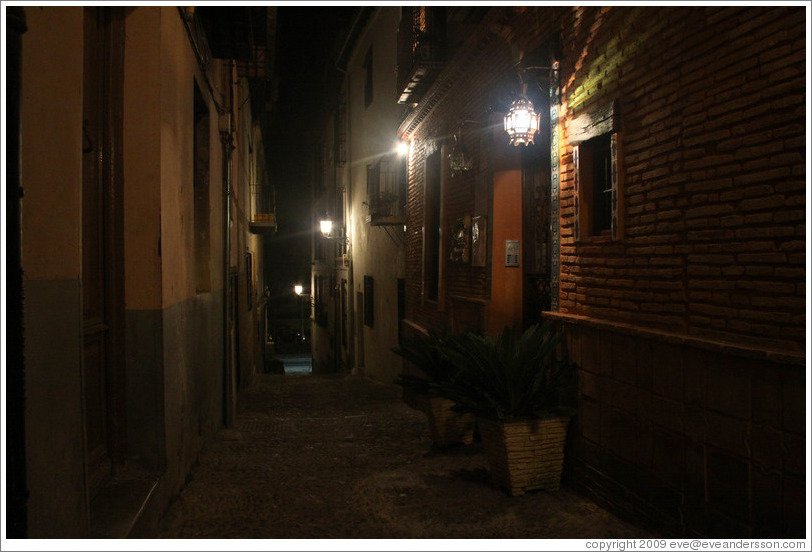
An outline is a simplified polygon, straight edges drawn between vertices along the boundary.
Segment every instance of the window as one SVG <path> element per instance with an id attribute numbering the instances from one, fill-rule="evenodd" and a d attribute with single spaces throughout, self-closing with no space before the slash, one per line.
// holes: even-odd
<path id="1" fill-rule="evenodd" d="M 322 327 L 326 327 L 328 322 L 328 306 L 326 297 L 329 293 L 325 293 L 325 288 L 328 283 L 323 275 L 317 275 L 313 278 L 315 279 L 314 292 L 314 318 L 316 323 Z"/>
<path id="2" fill-rule="evenodd" d="M 337 224 L 338 227 L 336 231 L 339 233 L 339 250 L 338 255 L 344 255 L 347 253 L 347 245 L 346 241 L 347 235 L 347 219 L 345 209 L 345 205 L 346 189 L 342 187 L 336 189 L 335 199 Z"/>
<path id="3" fill-rule="evenodd" d="M 620 214 L 621 201 L 620 195 L 621 191 L 618 167 L 618 134 L 615 130 L 617 109 L 614 104 L 608 108 L 596 111 L 580 119 L 580 124 L 573 125 L 573 163 L 574 167 L 575 215 L 574 232 L 576 241 L 584 238 L 604 236 L 618 241 L 621 237 L 622 218 Z"/>
<path id="4" fill-rule="evenodd" d="M 365 106 L 366 108 L 373 102 L 373 66 L 372 47 L 370 47 L 366 54 L 363 66 L 365 73 L 365 86 L 364 90 Z"/>
<path id="5" fill-rule="evenodd" d="M 371 225 L 389 225 L 406 224 L 406 205 L 408 182 L 408 157 L 391 154 L 383 156 L 377 163 L 367 165 L 367 191 L 370 220 Z"/>
<path id="6" fill-rule="evenodd" d="M 343 349 L 346 350 L 348 346 L 348 325 L 349 321 L 347 305 L 348 307 L 348 283 L 347 279 L 343 278 L 341 280 L 340 294 L 341 316 L 341 336 Z"/>
<path id="7" fill-rule="evenodd" d="M 611 232 L 612 210 L 611 202 L 613 189 L 612 178 L 611 135 L 599 136 L 581 144 L 574 155 L 579 175 L 580 199 L 581 216 L 579 221 L 581 225 L 581 235 L 594 236 L 609 236 Z"/>
<path id="8" fill-rule="evenodd" d="M 364 293 L 365 300 L 364 301 L 364 324 L 369 327 L 373 327 L 374 323 L 374 281 L 372 276 L 364 275 L 363 279 Z"/>
<path id="9" fill-rule="evenodd" d="M 424 230 L 424 256 L 423 293 L 426 300 L 437 301 L 439 297 L 440 277 L 441 237 L 441 160 L 440 149 L 438 148 L 427 156 L 425 164 L 425 181 Z"/>

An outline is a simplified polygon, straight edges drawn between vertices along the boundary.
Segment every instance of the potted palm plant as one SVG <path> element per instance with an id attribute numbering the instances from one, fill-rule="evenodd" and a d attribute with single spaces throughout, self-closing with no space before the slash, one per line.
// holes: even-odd
<path id="1" fill-rule="evenodd" d="M 393 352 L 401 356 L 417 368 L 418 373 L 401 373 L 395 382 L 403 387 L 403 399 L 412 407 L 426 414 L 433 443 L 440 448 L 456 444 L 470 444 L 473 440 L 475 421 L 475 414 L 456 411 L 454 402 L 435 393 L 435 385 L 452 380 L 458 369 L 446 359 L 446 352 L 450 342 L 458 338 L 447 333 L 441 334 L 431 332 L 427 335 L 417 335 L 403 341 Z"/>
<path id="2" fill-rule="evenodd" d="M 576 368 L 569 361 L 561 345 L 563 334 L 560 328 L 547 321 L 530 327 L 519 336 L 516 330 L 507 327 L 496 337 L 469 332 L 445 343 L 443 349 L 444 359 L 454 366 L 453 377 L 428 382 L 432 392 L 453 401 L 457 410 L 475 415 L 494 484 L 506 490 L 512 495 L 519 495 L 529 490 L 557 490 L 560 484 L 567 428 L 570 418 L 576 413 Z"/>

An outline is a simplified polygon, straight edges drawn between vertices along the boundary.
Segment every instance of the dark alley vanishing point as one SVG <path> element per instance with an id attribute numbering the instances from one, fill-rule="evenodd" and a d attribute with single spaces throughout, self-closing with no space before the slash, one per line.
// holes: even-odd
<path id="1" fill-rule="evenodd" d="M 162 538 L 331 539 L 352 538 L 377 539 L 400 538 L 516 538 L 529 539 L 570 538 L 630 538 L 653 536 L 649 531 L 621 520 L 564 484 L 558 492 L 534 492 L 515 498 L 491 486 L 480 442 L 439 450 L 432 447 L 424 413 L 409 408 L 400 398 L 400 388 L 350 376 L 288 376 L 260 374 L 241 397 L 241 408 L 233 430 L 222 430 L 215 441 L 205 449 L 189 481 L 164 518 L 157 537 Z"/>

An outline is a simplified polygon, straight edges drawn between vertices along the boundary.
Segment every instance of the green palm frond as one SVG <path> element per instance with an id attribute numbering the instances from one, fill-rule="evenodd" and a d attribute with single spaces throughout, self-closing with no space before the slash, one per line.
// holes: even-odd
<path id="1" fill-rule="evenodd" d="M 392 351 L 414 365 L 422 372 L 422 376 L 416 375 L 401 374 L 396 378 L 395 383 L 421 393 L 427 392 L 431 390 L 430 382 L 441 382 L 453 378 L 457 371 L 456 366 L 447 360 L 445 350 L 451 334 L 431 332 L 427 335 L 418 335 L 403 341 L 400 346 L 392 349 Z"/>
<path id="2" fill-rule="evenodd" d="M 564 334 L 549 322 L 532 326 L 519 336 L 513 328 L 506 327 L 496 338 L 473 333 L 462 334 L 446 341 L 443 346 L 445 359 L 457 368 L 454 377 L 443 381 L 435 380 L 429 382 L 430 388 L 436 393 L 457 402 L 457 409 L 493 418 L 534 417 L 556 414 L 574 413 L 576 392 L 575 367 L 569 362 L 564 351 L 559 359 L 558 353 Z"/>

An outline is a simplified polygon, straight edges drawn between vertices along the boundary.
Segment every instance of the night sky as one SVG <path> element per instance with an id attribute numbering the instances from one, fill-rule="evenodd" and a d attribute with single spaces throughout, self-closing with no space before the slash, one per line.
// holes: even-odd
<path id="1" fill-rule="evenodd" d="M 278 8 L 278 22 L 277 65 L 279 76 L 279 94 L 275 109 L 264 131 L 270 155 L 268 171 L 276 189 L 278 233 L 266 241 L 265 265 L 266 280 L 271 292 L 271 316 L 286 317 L 285 312 L 292 309 L 292 316 L 299 317 L 299 304 L 292 295 L 293 284 L 299 280 L 309 289 L 311 255 L 310 248 L 310 183 L 307 176 L 312 168 L 314 134 L 319 132 L 325 110 L 329 107 L 324 100 L 326 71 L 333 71 L 330 55 L 341 35 L 341 31 L 348 26 L 352 19 L 354 8 L 341 6 L 294 7 L 284 6 Z"/>

